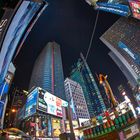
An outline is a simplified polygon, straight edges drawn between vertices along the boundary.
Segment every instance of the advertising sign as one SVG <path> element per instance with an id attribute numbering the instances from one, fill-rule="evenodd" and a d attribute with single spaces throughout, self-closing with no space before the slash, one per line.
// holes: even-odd
<path id="1" fill-rule="evenodd" d="M 33 115 L 35 112 L 36 114 L 36 108 L 38 95 L 38 91 L 37 88 L 35 89 L 31 92 L 27 98 L 25 112 L 25 117 L 27 117 Z"/>
<path id="2" fill-rule="evenodd" d="M 52 118 L 52 131 L 53 137 L 59 137 L 59 136 L 61 133 L 61 124 L 59 119 L 56 119 Z"/>
<path id="3" fill-rule="evenodd" d="M 126 46 L 123 42 L 119 41 L 118 46 L 120 48 L 125 52 L 134 60 L 136 64 L 140 65 L 140 56 L 132 51 L 131 49 Z"/>
<path id="4" fill-rule="evenodd" d="M 8 83 L 5 82 L 1 84 L 0 87 L 0 98 L 2 101 L 2 97 L 6 95 L 4 94 L 7 94 L 9 89 L 9 87 Z"/>
<path id="5" fill-rule="evenodd" d="M 65 121 L 66 132 L 69 133 L 70 133 L 70 126 L 69 121 Z"/>
<path id="6" fill-rule="evenodd" d="M 134 18 L 140 19 L 140 1 L 135 1 L 137 0 L 133 1 L 129 1 L 129 2 L 133 15 Z"/>
<path id="7" fill-rule="evenodd" d="M 0 123 L 2 118 L 3 112 L 4 104 L 0 102 Z"/>
<path id="8" fill-rule="evenodd" d="M 62 106 L 66 107 L 68 104 L 67 102 L 57 97 L 52 94 L 51 94 L 48 92 L 43 93 L 45 92 L 39 92 L 38 104 L 37 108 L 39 109 L 37 110 L 40 110 L 49 114 L 56 115 L 54 116 L 62 117 Z"/>
<path id="9" fill-rule="evenodd" d="M 111 0 L 113 1 L 108 0 L 106 1 L 98 0 L 96 3 L 96 9 L 98 9 L 109 12 L 123 16 L 129 16 L 130 14 L 130 10 L 128 5 L 129 5 L 127 1 L 125 0 L 120 1 L 116 0 Z"/>
<path id="10" fill-rule="evenodd" d="M 12 13 L 14 11 L 11 9 L 6 9 L 2 18 L 0 22 L 0 44 L 1 44 L 3 33 L 4 35 L 4 31 L 5 31 L 9 21 Z M 1 50 L 1 46 L 0 48 Z"/>
<path id="11" fill-rule="evenodd" d="M 23 37 L 24 33 L 25 33 L 28 26 L 32 19 L 35 15 L 36 13 L 39 9 L 41 5 L 40 4 L 36 2 L 28 1 L 24 0 L 21 4 L 12 20 L 10 25 L 9 26 L 5 35 L 5 37 L 2 44 L 1 43 L 0 62 L 0 84 L 4 79 L 8 70 L 9 65 L 12 59 L 16 49 L 19 43 Z M 3 23 L 2 24 L 3 26 Z"/>
<path id="12" fill-rule="evenodd" d="M 72 117 L 73 121 L 75 119 L 77 119 L 76 111 L 75 110 L 74 103 L 73 99 L 71 99 L 70 104 L 70 106 L 72 110 Z"/>
<path id="13" fill-rule="evenodd" d="M 140 93 L 139 93 L 137 94 L 136 95 L 136 99 L 138 103 L 139 107 L 140 105 Z"/>

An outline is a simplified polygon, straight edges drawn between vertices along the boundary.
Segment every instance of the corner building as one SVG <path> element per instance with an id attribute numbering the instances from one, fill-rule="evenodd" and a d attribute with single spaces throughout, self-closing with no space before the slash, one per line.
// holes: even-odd
<path id="1" fill-rule="evenodd" d="M 66 78 L 65 81 L 65 91 L 67 100 L 70 101 L 73 112 L 73 114 L 72 118 L 75 119 L 79 120 L 80 118 L 85 119 L 90 119 L 90 118 L 86 102 L 84 96 L 82 88 L 79 83 L 76 82 L 68 78 Z"/>

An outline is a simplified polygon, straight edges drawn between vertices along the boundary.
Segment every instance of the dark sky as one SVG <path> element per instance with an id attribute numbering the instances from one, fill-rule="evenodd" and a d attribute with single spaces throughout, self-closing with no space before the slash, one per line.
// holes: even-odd
<path id="1" fill-rule="evenodd" d="M 76 62 L 79 56 L 80 52 L 81 52 L 85 55 L 87 51 L 89 44 L 94 24 L 97 11 L 96 11 L 83 0 L 50 0 L 49 5 L 39 19 L 32 30 L 22 48 L 18 56 L 15 61 L 17 69 L 14 81 L 15 85 L 21 88 L 27 89 L 29 82 L 32 69 L 35 59 L 46 44 L 47 42 L 51 41 L 55 41 L 61 45 L 61 50 L 65 77 L 67 77 L 71 70 L 71 65 Z M 117 86 L 126 82 L 125 78 L 118 68 L 110 58 L 108 55 L 109 50 L 99 39 L 100 36 L 119 18 L 119 16 L 109 13 L 104 12 L 100 12 L 95 35 L 90 53 L 87 61 L 94 76 L 95 76 L 95 72 L 98 73 L 108 74 L 108 79 L 117 97 L 118 92 L 117 90 Z"/>

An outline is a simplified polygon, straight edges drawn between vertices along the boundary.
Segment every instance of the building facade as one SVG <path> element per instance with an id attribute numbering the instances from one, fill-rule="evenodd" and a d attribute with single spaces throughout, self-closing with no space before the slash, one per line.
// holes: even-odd
<path id="1" fill-rule="evenodd" d="M 111 108 L 111 104 L 109 99 L 107 95 L 103 86 L 101 85 L 99 85 L 99 90 L 103 99 L 103 101 L 106 107 L 106 109 L 110 109 Z"/>
<path id="2" fill-rule="evenodd" d="M 133 87 L 135 87 L 137 84 L 137 80 L 139 79 L 140 75 L 140 46 L 139 48 L 140 41 L 139 37 L 140 31 L 140 24 L 137 20 L 133 19 L 125 18 L 122 17 L 112 25 L 100 38 L 101 40 L 113 53 L 110 53 L 111 58 L 112 58 L 122 71 L 125 75 L 126 77 Z"/>
<path id="3" fill-rule="evenodd" d="M 76 82 L 68 78 L 66 78 L 64 84 L 65 82 L 65 91 L 67 100 L 69 101 L 72 109 L 72 113 L 73 111 L 72 117 L 73 119 L 77 119 L 77 120 L 81 118 L 85 119 L 89 119 L 90 118 L 86 102 L 84 96 L 82 88 L 79 83 Z"/>
<path id="4" fill-rule="evenodd" d="M 74 66 L 70 76 L 71 79 L 79 83 L 82 87 L 84 95 L 87 105 L 90 116 L 91 117 L 96 116 L 100 114 L 105 110 L 106 110 L 106 108 L 101 95 L 96 83 L 93 77 L 90 69 L 82 54 L 80 54 L 81 58 L 81 59 L 78 60 L 78 61 Z"/>
<path id="5" fill-rule="evenodd" d="M 57 43 L 53 42 L 49 42 L 44 48 L 36 60 L 34 65 L 30 82 L 30 84 L 29 88 L 32 88 L 33 86 L 38 87 L 40 87 L 57 96 L 65 100 L 64 83 L 63 69 L 62 64 L 61 56 L 60 47 Z"/>
<path id="6" fill-rule="evenodd" d="M 0 83 L 1 85 L 4 81 L 7 74 L 10 63 L 12 62 L 17 55 L 24 43 L 31 30 L 43 11 L 44 11 L 47 6 L 47 3 L 44 1 L 33 1 L 21 0 L 13 10 L 5 10 L 3 16 L 0 21 Z"/>

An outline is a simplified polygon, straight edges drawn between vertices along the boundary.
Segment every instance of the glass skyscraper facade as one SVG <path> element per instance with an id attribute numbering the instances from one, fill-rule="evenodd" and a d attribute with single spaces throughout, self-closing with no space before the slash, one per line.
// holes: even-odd
<path id="1" fill-rule="evenodd" d="M 30 79 L 30 84 L 29 88 L 32 88 L 33 86 L 38 87 L 40 87 L 55 95 L 60 98 L 65 100 L 64 82 L 63 70 L 61 56 L 60 46 L 57 43 L 53 42 L 49 42 L 44 48 L 36 60 L 34 66 L 32 73 L 31 80 Z"/>
<path id="2" fill-rule="evenodd" d="M 122 17 L 114 23 L 100 38 L 102 41 L 113 53 L 110 53 L 111 58 L 115 61 L 125 75 L 126 70 L 122 70 L 123 66 L 128 71 L 129 75 L 132 75 L 126 77 L 133 87 L 135 87 L 137 84 L 137 80 L 140 76 L 140 38 L 139 40 L 140 32 L 140 23 L 138 20 L 130 18 L 126 18 Z M 130 77 L 133 77 L 134 80 L 132 81 Z M 122 69 L 121 67 L 122 65 Z"/>
<path id="3" fill-rule="evenodd" d="M 82 54 L 80 54 L 81 58 L 78 61 L 74 66 L 70 76 L 71 79 L 79 83 L 81 86 L 82 87 L 85 98 L 87 105 L 90 116 L 91 117 L 96 116 L 100 114 L 105 110 L 106 110 L 106 107 L 103 101 L 102 97 L 95 81 L 92 74 L 90 69 Z"/>

